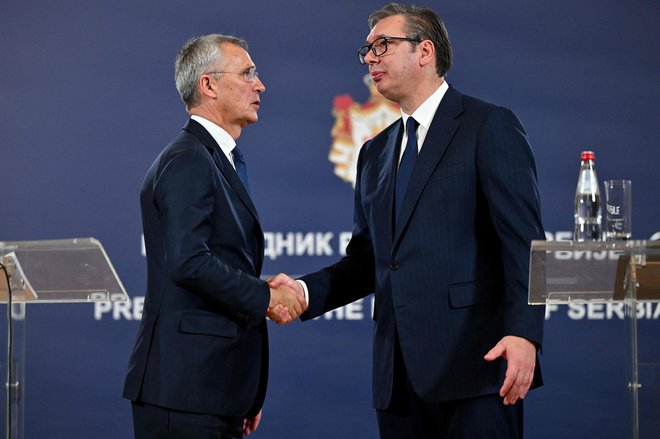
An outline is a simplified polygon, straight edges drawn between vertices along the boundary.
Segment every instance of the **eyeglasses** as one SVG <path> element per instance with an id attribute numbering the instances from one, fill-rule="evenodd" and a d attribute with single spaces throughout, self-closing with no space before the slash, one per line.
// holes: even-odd
<path id="1" fill-rule="evenodd" d="M 360 64 L 366 64 L 365 58 L 370 50 L 374 56 L 379 57 L 386 53 L 388 49 L 388 43 L 391 41 L 407 41 L 417 43 L 421 42 L 421 40 L 417 38 L 399 37 L 389 37 L 385 36 L 376 39 L 370 44 L 364 46 L 360 48 L 357 52 Z"/>
<path id="2" fill-rule="evenodd" d="M 214 74 L 223 74 L 225 73 L 241 75 L 244 80 L 249 83 L 255 82 L 255 80 L 259 77 L 259 73 L 257 72 L 256 68 L 252 67 L 248 69 L 241 72 L 216 71 L 205 73 L 209 75 Z"/>

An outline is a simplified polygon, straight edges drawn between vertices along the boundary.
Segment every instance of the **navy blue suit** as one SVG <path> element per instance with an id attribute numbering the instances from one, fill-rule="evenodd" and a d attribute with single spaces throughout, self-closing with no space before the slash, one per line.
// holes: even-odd
<path id="1" fill-rule="evenodd" d="M 358 163 L 355 197 L 353 235 L 344 258 L 334 265 L 302 278 L 310 291 L 309 311 L 302 317 L 308 319 L 375 292 L 373 358 L 373 404 L 378 409 L 387 409 L 391 399 L 393 385 L 394 351 L 397 338 L 410 382 L 417 395 L 427 402 L 437 403 L 497 393 L 505 379 L 506 363 L 502 358 L 490 363 L 482 358 L 505 335 L 526 337 L 540 346 L 542 341 L 544 309 L 527 305 L 528 262 L 531 240 L 544 238 L 533 155 L 520 122 L 511 111 L 462 94 L 451 86 L 443 98 L 431 124 L 413 172 L 396 225 L 393 220 L 393 196 L 403 125 L 399 119 L 362 147 Z M 538 359 L 533 387 L 542 384 Z"/>
<path id="2" fill-rule="evenodd" d="M 190 120 L 179 134 L 160 154 L 146 175 L 140 197 L 148 267 L 148 283 L 142 318 L 135 346 L 131 356 L 123 394 L 125 398 L 175 410 L 224 416 L 245 417 L 258 413 L 264 400 L 268 370 L 268 345 L 265 315 L 271 295 L 267 283 L 259 279 L 264 251 L 263 233 L 255 207 L 234 169 L 211 135 L 196 121 Z"/>

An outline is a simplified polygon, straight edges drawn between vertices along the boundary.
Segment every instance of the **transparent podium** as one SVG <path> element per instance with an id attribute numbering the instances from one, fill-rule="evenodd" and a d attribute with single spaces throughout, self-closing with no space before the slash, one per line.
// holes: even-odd
<path id="1" fill-rule="evenodd" d="M 530 258 L 529 303 L 533 305 L 584 303 L 622 303 L 625 309 L 627 353 L 628 357 L 628 437 L 635 439 L 642 437 L 658 437 L 658 430 L 651 436 L 645 434 L 647 429 L 640 430 L 640 395 L 643 404 L 660 407 L 660 362 L 640 363 L 638 355 L 638 310 L 648 302 L 660 302 L 660 242 L 648 241 L 584 242 L 559 242 L 533 241 Z M 658 422 L 650 417 L 643 421 Z M 660 351 L 660 343 L 655 350 Z M 645 372 L 640 376 L 640 369 Z"/>
<path id="2" fill-rule="evenodd" d="M 125 301 L 129 298 L 100 242 L 92 238 L 80 238 L 67 240 L 0 242 L 0 302 L 7 304 L 7 363 L 6 438 L 19 439 L 24 438 L 24 390 L 26 305 L 36 303 L 62 303 L 112 301 Z"/>

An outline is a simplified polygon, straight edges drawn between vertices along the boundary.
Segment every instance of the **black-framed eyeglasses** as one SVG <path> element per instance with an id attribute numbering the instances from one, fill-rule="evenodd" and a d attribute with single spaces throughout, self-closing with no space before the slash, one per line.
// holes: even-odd
<path id="1" fill-rule="evenodd" d="M 416 43 L 420 43 L 422 41 L 418 38 L 400 37 L 393 37 L 385 36 L 376 39 L 371 43 L 360 48 L 357 52 L 360 64 L 366 64 L 365 58 L 367 54 L 371 51 L 373 55 L 377 57 L 381 56 L 387 52 L 388 48 L 388 43 L 391 41 L 407 41 Z"/>
<path id="2" fill-rule="evenodd" d="M 225 73 L 241 75 L 243 79 L 247 82 L 251 83 L 256 81 L 259 76 L 259 74 L 255 67 L 252 67 L 248 69 L 241 72 L 216 71 L 209 72 L 205 73 L 209 75 L 214 74 L 223 74 Z"/>

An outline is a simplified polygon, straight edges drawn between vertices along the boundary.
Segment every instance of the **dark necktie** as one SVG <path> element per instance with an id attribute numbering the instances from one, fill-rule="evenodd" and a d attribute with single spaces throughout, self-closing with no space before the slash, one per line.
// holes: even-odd
<path id="1" fill-rule="evenodd" d="M 243 185 L 248 192 L 250 192 L 248 180 L 246 163 L 242 153 L 237 146 L 232 151 L 233 159 L 236 171 Z"/>
<path id="2" fill-rule="evenodd" d="M 418 154 L 418 149 L 416 133 L 418 122 L 411 117 L 409 117 L 406 123 L 407 141 L 405 149 L 399 165 L 396 177 L 395 200 L 395 222 L 396 224 L 409 181 L 412 175 Z"/>

